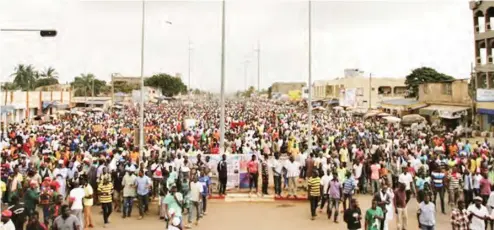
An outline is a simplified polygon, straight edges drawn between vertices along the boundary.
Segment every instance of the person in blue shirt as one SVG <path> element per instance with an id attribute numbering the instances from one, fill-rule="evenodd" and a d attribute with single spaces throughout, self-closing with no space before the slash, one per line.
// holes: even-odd
<path id="1" fill-rule="evenodd" d="M 200 176 L 199 180 L 203 185 L 202 200 L 203 203 L 202 208 L 202 214 L 205 215 L 207 214 L 207 198 L 209 195 L 209 187 L 211 182 L 210 177 L 206 175 L 203 168 L 200 172 Z"/>
<path id="2" fill-rule="evenodd" d="M 143 218 L 145 211 L 146 213 L 148 209 L 149 195 L 150 187 L 152 186 L 150 178 L 146 176 L 142 170 L 140 171 L 139 172 L 138 176 L 136 179 L 135 183 L 137 190 L 137 196 L 139 203 L 139 211 L 140 215 L 139 219 Z"/>

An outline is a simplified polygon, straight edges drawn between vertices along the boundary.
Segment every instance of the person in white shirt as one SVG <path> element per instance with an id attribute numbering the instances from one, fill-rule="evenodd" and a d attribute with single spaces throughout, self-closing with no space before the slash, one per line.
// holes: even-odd
<path id="1" fill-rule="evenodd" d="M 402 168 L 402 172 L 399 176 L 398 178 L 398 182 L 401 183 L 405 184 L 406 196 L 406 203 L 407 201 L 407 204 L 410 199 L 412 193 L 413 185 L 413 180 L 412 176 L 408 171 L 407 167 L 405 166 L 403 167 Z"/>
<path id="2" fill-rule="evenodd" d="M 195 213 L 196 218 L 195 223 L 195 225 L 197 225 L 200 217 L 200 206 L 202 197 L 201 193 L 203 192 L 203 184 L 200 182 L 198 182 L 198 178 L 197 176 L 193 176 L 193 178 L 191 182 L 190 183 L 190 199 L 192 203 L 192 208 L 189 212 L 189 218 L 188 216 L 189 223 L 191 222 L 193 214 Z"/>
<path id="3" fill-rule="evenodd" d="M 320 181 L 320 185 L 322 186 L 321 203 L 319 212 L 323 212 L 322 211 L 327 201 L 329 206 L 329 183 L 333 178 L 333 176 L 330 169 L 328 169 L 321 178 Z"/>
<path id="4" fill-rule="evenodd" d="M 85 193 L 84 188 L 81 187 L 77 181 L 75 182 L 74 183 L 74 189 L 71 190 L 69 196 L 69 204 L 71 204 L 71 210 L 72 214 L 76 216 L 79 220 L 80 222 L 80 226 L 84 226 L 83 211 L 83 200 L 85 196 Z"/>
<path id="5" fill-rule="evenodd" d="M 275 154 L 275 159 L 272 161 L 271 166 L 273 173 L 273 177 L 275 192 L 276 197 L 280 197 L 281 195 L 282 190 L 281 188 L 282 170 L 283 166 L 280 161 L 279 159 L 279 155 L 277 154 Z"/>
<path id="6" fill-rule="evenodd" d="M 293 196 L 296 198 L 297 198 L 296 193 L 297 186 L 296 181 L 297 183 L 296 179 L 299 175 L 300 164 L 294 160 L 293 156 L 290 156 L 289 161 L 287 161 L 285 167 L 287 171 L 287 173 L 289 192 L 288 197 Z"/>
<path id="7" fill-rule="evenodd" d="M 469 212 L 470 222 L 469 229 L 472 230 L 485 230 L 485 220 L 489 220 L 489 214 L 487 208 L 483 205 L 482 204 L 482 198 L 478 196 L 477 195 L 474 199 L 474 204 L 470 205 L 467 210 Z"/>
<path id="8" fill-rule="evenodd" d="M 6 209 L 7 210 L 2 211 L 1 216 L 0 230 L 16 230 L 15 226 L 12 221 L 11 219 L 12 213 L 10 210 Z"/>

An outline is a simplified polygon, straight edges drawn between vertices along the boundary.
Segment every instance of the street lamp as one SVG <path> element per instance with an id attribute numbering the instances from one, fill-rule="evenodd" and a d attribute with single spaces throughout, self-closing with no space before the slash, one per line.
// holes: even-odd
<path id="1" fill-rule="evenodd" d="M 222 0 L 222 19 L 221 42 L 221 84 L 220 107 L 220 149 L 221 153 L 224 153 L 225 145 L 224 146 L 225 138 L 225 91 L 225 37 L 225 25 L 226 17 L 225 12 L 226 0 Z"/>
<path id="2" fill-rule="evenodd" d="M 312 27 L 311 22 L 312 24 L 311 13 L 312 15 L 311 8 L 311 1 L 309 0 L 308 5 L 308 59 L 308 111 L 308 144 L 309 154 L 312 150 L 312 68 L 312 64 L 311 60 L 312 56 Z"/>
<path id="3" fill-rule="evenodd" d="M 55 37 L 57 34 L 57 30 L 49 29 L 0 29 L 1 32 L 39 32 L 41 37 Z"/>
<path id="4" fill-rule="evenodd" d="M 141 156 L 143 156 L 144 152 L 143 153 L 144 147 L 144 93 L 144 58 L 145 36 L 145 0 L 142 0 L 141 3 L 142 16 L 141 23 L 141 57 L 140 70 L 141 78 L 140 105 L 140 115 L 139 113 L 140 121 L 140 128 L 139 133 L 140 131 L 139 140 L 139 151 Z M 171 26 L 172 22 L 170 21 L 165 21 L 166 24 L 170 24 Z"/>

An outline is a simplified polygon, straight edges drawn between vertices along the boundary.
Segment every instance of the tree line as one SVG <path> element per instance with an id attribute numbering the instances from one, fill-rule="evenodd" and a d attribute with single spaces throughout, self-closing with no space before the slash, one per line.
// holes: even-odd
<path id="1" fill-rule="evenodd" d="M 33 65 L 28 65 L 20 64 L 15 67 L 14 72 L 10 75 L 13 77 L 13 81 L 2 84 L 2 90 L 12 91 L 15 90 L 20 90 L 27 91 L 34 90 L 40 87 L 46 87 L 60 84 L 59 83 L 59 76 L 57 71 L 53 67 L 48 67 L 41 71 L 37 70 Z M 88 96 L 111 95 L 111 84 L 107 84 L 107 82 L 99 79 L 92 73 L 82 73 L 79 75 L 74 77 L 74 79 L 70 84 L 74 92 L 74 96 Z M 145 79 L 145 86 L 158 88 L 162 90 L 163 95 L 168 96 L 174 96 L 181 93 L 187 93 L 187 87 L 180 78 L 163 73 L 159 73 Z M 135 90 L 140 89 L 140 84 L 134 84 L 124 81 L 115 81 L 113 85 L 115 93 L 123 93 L 128 94 Z M 195 89 L 190 91 L 194 94 L 200 94 L 207 93 L 197 89 Z M 41 88 L 41 90 L 47 90 L 42 88 Z"/>

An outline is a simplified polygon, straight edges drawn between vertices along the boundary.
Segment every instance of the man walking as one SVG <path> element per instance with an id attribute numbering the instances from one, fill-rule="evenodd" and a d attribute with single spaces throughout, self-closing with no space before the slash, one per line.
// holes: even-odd
<path id="1" fill-rule="evenodd" d="M 139 170 L 139 176 L 136 178 L 135 183 L 137 190 L 137 194 L 139 205 L 139 213 L 140 215 L 139 220 L 142 219 L 148 206 L 149 197 L 148 197 L 151 185 L 150 180 L 144 173 L 142 169 L 140 172 Z"/>
<path id="2" fill-rule="evenodd" d="M 361 229 L 361 222 L 362 216 L 360 208 L 357 200 L 353 198 L 350 201 L 350 203 L 349 208 L 345 210 L 344 215 L 344 220 L 347 224 L 347 229 L 350 230 L 357 230 Z"/>
<path id="3" fill-rule="evenodd" d="M 227 165 L 226 156 L 224 153 L 222 156 L 222 160 L 218 163 L 217 168 L 218 173 L 219 177 L 219 181 L 220 185 L 219 189 L 219 193 L 220 197 L 221 195 L 225 196 L 226 194 L 227 176 Z"/>
<path id="4" fill-rule="evenodd" d="M 135 185 L 136 181 L 136 177 L 134 174 L 133 170 L 127 170 L 127 174 L 124 177 L 122 181 L 123 191 L 124 202 L 123 213 L 123 218 L 130 217 L 132 212 L 133 201 L 136 196 L 136 189 Z"/>
<path id="5" fill-rule="evenodd" d="M 482 204 L 482 198 L 478 196 L 477 196 L 472 200 L 474 200 L 474 204 L 470 205 L 467 210 L 469 214 L 470 221 L 469 230 L 485 230 L 485 220 L 489 220 L 489 214 L 487 208 L 483 205 Z"/>
<path id="6" fill-rule="evenodd" d="M 419 229 L 424 230 L 434 230 L 436 221 L 435 220 L 435 205 L 431 202 L 430 201 L 430 196 L 431 195 L 427 194 L 424 197 L 424 201 L 419 204 L 419 208 L 417 212 L 417 217 L 418 221 Z"/>
<path id="7" fill-rule="evenodd" d="M 98 186 L 98 190 L 99 200 L 101 204 L 103 212 L 103 216 L 104 224 L 105 228 L 109 223 L 108 219 L 112 212 L 112 200 L 113 188 L 113 184 L 111 183 L 109 178 L 104 178 L 102 182 Z"/>
<path id="8" fill-rule="evenodd" d="M 445 214 L 444 199 L 444 192 L 445 194 L 444 187 L 444 182 L 445 174 L 441 171 L 440 167 L 437 167 L 434 172 L 431 173 L 431 177 L 433 186 L 432 185 L 433 191 L 433 202 L 435 205 L 437 196 L 438 192 L 440 197 L 441 210 L 443 214 Z"/>
<path id="9" fill-rule="evenodd" d="M 406 194 L 405 185 L 401 183 L 399 183 L 398 187 L 394 192 L 394 205 L 396 210 L 397 216 L 397 229 L 400 230 L 406 230 L 407 228 L 407 223 L 408 219 L 406 207 L 407 203 L 406 202 Z"/>
<path id="10" fill-rule="evenodd" d="M 308 183 L 308 195 L 310 203 L 311 219 L 312 220 L 314 220 L 316 216 L 316 211 L 320 197 L 321 186 L 320 185 L 320 178 L 317 171 L 315 171 L 310 174 L 313 175 L 309 178 Z"/>
<path id="11" fill-rule="evenodd" d="M 451 214 L 451 220 L 452 230 L 467 230 L 469 227 L 469 221 L 470 223 L 469 215 L 468 211 L 465 208 L 465 203 L 464 201 L 460 199 L 457 203 L 458 204 L 457 208 L 453 208 Z"/>

